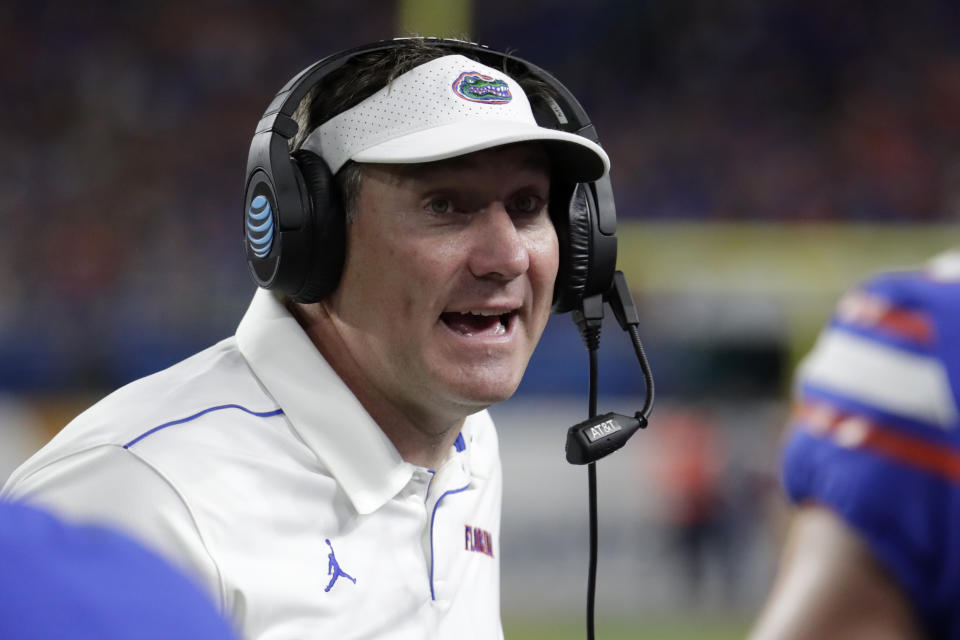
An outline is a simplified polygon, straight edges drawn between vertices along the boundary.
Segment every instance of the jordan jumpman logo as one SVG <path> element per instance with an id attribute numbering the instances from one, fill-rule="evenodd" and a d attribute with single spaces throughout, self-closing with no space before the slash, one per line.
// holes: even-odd
<path id="1" fill-rule="evenodd" d="M 356 579 L 342 570 L 337 560 L 329 538 L 324 541 L 330 547 L 328 571 L 328 575 L 333 576 L 324 591 L 329 592 L 339 578 L 344 576 L 356 585 Z"/>

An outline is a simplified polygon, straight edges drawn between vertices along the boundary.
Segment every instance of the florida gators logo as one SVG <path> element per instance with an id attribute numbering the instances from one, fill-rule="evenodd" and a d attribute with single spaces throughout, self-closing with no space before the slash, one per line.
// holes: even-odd
<path id="1" fill-rule="evenodd" d="M 510 102 L 513 97 L 506 81 L 472 71 L 461 73 L 452 85 L 454 93 L 458 96 L 472 102 L 491 104 L 504 104 Z"/>

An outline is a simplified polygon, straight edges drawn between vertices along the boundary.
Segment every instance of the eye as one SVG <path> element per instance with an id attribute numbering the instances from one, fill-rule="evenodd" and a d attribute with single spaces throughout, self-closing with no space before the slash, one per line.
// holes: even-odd
<path id="1" fill-rule="evenodd" d="M 543 208 L 545 203 L 543 198 L 536 195 L 529 194 L 517 196 L 513 199 L 511 207 L 515 212 L 522 214 L 538 214 Z"/>
<path id="2" fill-rule="evenodd" d="M 452 213 L 455 209 L 453 202 L 448 198 L 437 197 L 429 200 L 427 204 L 427 208 L 430 213 L 437 214 L 439 215 Z"/>

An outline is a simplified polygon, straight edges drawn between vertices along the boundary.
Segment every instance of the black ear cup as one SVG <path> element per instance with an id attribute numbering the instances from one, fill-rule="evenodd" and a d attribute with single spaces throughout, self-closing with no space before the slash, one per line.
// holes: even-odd
<path id="1" fill-rule="evenodd" d="M 615 217 L 608 177 L 596 182 L 577 184 L 570 195 L 570 186 L 563 192 L 557 189 L 551 193 L 551 202 L 557 202 L 556 212 L 553 216 L 559 241 L 560 261 L 554 294 L 553 313 L 562 313 L 579 309 L 584 298 L 607 293 L 612 285 L 616 269 L 617 243 L 615 232 Z M 562 206 L 565 201 L 569 203 L 567 207 Z"/>
<path id="2" fill-rule="evenodd" d="M 583 185 L 577 184 L 569 197 L 564 195 L 570 192 L 569 186 L 559 186 L 551 196 L 551 201 L 558 202 L 554 219 L 559 242 L 559 266 L 554 294 L 553 313 L 563 313 L 577 308 L 585 293 L 591 262 L 592 229 L 590 203 L 586 189 Z M 563 202 L 569 202 L 568 206 L 563 206 Z"/>
<path id="3" fill-rule="evenodd" d="M 297 150 L 292 155 L 292 160 L 298 169 L 304 185 L 309 204 L 304 226 L 300 232 L 304 235 L 308 257 L 304 265 L 302 282 L 296 290 L 287 292 L 293 300 L 303 303 L 317 302 L 329 295 L 336 287 L 342 274 L 346 241 L 345 233 L 346 218 L 339 190 L 326 162 L 315 153 L 305 150 Z"/>

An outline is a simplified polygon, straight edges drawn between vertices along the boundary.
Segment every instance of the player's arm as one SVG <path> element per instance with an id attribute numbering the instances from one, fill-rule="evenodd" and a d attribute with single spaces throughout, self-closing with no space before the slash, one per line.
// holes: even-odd
<path id="1" fill-rule="evenodd" d="M 863 541 L 837 516 L 827 508 L 807 504 L 799 508 L 792 521 L 776 584 L 750 636 L 749 640 L 800 640 L 841 638 L 845 640 L 908 640 L 924 638 L 905 594 L 886 570 L 879 564 Z"/>

